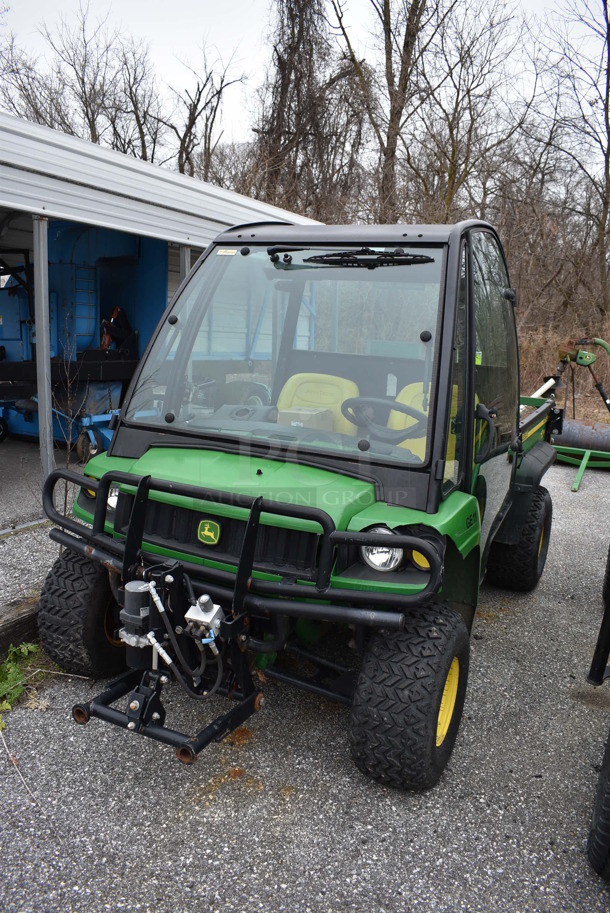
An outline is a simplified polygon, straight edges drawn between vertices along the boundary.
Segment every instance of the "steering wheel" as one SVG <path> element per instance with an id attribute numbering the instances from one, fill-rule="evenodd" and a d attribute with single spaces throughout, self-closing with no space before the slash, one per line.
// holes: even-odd
<path id="1" fill-rule="evenodd" d="M 341 405 L 341 412 L 350 422 L 369 431 L 373 437 L 384 442 L 397 445 L 406 440 L 425 436 L 428 417 L 425 413 L 409 405 L 381 398 L 371 397 L 353 397 L 345 400 Z M 407 415 L 415 419 L 415 424 L 406 429 L 392 429 L 373 421 L 371 411 L 368 407 L 373 407 L 378 405 Z"/>
<path id="2" fill-rule="evenodd" d="M 190 381 L 186 381 L 185 386 L 185 392 L 184 401 L 194 405 L 213 405 L 210 401 L 209 394 L 215 390 L 216 386 L 216 381 L 212 379 L 206 379 L 200 382 Z"/>

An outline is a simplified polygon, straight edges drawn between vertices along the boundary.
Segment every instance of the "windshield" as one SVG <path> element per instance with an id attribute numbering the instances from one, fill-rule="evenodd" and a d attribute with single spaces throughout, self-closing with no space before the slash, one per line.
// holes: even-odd
<path id="1" fill-rule="evenodd" d="M 168 315 L 144 363 L 123 417 L 130 422 L 213 439 L 229 436 L 247 444 L 262 440 L 284 447 L 308 448 L 341 457 L 367 454 L 367 459 L 421 466 L 427 462 L 436 381 L 444 248 L 407 245 L 399 249 L 379 246 L 373 248 L 215 247 L 192 277 Z"/>

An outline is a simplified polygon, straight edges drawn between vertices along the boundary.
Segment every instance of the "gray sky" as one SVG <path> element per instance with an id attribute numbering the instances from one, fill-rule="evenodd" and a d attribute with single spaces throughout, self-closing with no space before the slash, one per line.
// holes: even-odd
<path id="1" fill-rule="evenodd" d="M 188 62 L 195 70 L 201 58 L 201 47 L 205 44 L 211 61 L 218 54 L 226 64 L 234 54 L 234 64 L 231 69 L 237 75 L 243 72 L 252 75 L 248 86 L 228 90 L 224 122 L 236 131 L 235 139 L 243 138 L 239 124 L 243 119 L 244 106 L 248 107 L 248 94 L 254 91 L 265 66 L 264 37 L 269 28 L 268 0 L 223 0 L 219 3 L 206 0 L 197 4 L 190 0 L 122 0 L 111 3 L 90 0 L 90 14 L 92 21 L 104 17 L 109 9 L 109 24 L 148 43 L 157 73 L 161 79 L 177 88 L 192 84 L 192 78 L 180 61 Z M 44 21 L 51 29 L 62 15 L 68 23 L 79 7 L 79 0 L 55 0 L 51 5 L 45 0 L 8 0 L 9 8 L 6 20 L 9 29 L 17 35 L 19 45 L 32 53 L 44 54 L 45 46 L 36 28 Z"/>
<path id="2" fill-rule="evenodd" d="M 161 79 L 177 88 L 191 84 L 188 72 L 180 61 L 187 61 L 196 69 L 201 57 L 200 47 L 205 44 L 211 61 L 217 53 L 226 65 L 233 55 L 232 74 L 237 75 L 243 72 L 251 78 L 245 86 L 232 87 L 227 93 L 223 117 L 226 139 L 244 139 L 248 136 L 249 114 L 254 105 L 252 97 L 261 81 L 268 58 L 265 37 L 269 31 L 270 0 L 202 0 L 198 3 L 187 0 L 116 0 L 112 3 L 101 0 L 90 0 L 90 19 L 103 18 L 109 10 L 109 24 L 149 43 L 157 74 Z M 43 54 L 45 45 L 36 29 L 44 21 L 52 29 L 62 15 L 68 23 L 80 6 L 77 0 L 12 0 L 6 0 L 10 8 L 5 21 L 9 30 L 16 34 L 19 45 L 31 53 Z M 346 9 L 354 27 L 355 36 L 364 35 L 370 16 L 370 0 L 347 0 Z M 520 0 L 526 11 L 541 13 L 545 8 L 555 5 L 553 0 Z"/>

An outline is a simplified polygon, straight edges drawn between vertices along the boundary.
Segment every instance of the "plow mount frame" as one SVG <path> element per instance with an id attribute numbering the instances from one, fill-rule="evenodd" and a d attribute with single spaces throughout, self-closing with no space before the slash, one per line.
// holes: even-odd
<path id="1" fill-rule="evenodd" d="M 94 717 L 122 728 L 174 747 L 177 759 L 186 764 L 194 763 L 201 750 L 214 741 L 218 742 L 240 726 L 263 706 L 263 694 L 255 687 L 248 670 L 245 655 L 241 654 L 243 658 L 238 676 L 242 691 L 232 691 L 227 688 L 219 689 L 219 693 L 235 698 L 239 701 L 231 710 L 219 716 L 193 736 L 165 726 L 165 710 L 161 701 L 161 693 L 164 685 L 169 682 L 170 674 L 160 670 L 129 670 L 113 681 L 105 690 L 88 702 L 75 704 L 72 709 L 72 717 L 78 724 L 85 725 Z M 127 710 L 123 711 L 111 705 L 127 695 Z M 232 645 L 239 654 L 237 645 Z"/>

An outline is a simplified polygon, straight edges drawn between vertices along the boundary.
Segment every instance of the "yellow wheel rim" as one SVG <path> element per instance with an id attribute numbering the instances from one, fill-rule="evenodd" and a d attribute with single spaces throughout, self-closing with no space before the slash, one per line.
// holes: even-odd
<path id="1" fill-rule="evenodd" d="M 455 706 L 457 696 L 459 677 L 459 661 L 457 657 L 453 658 L 445 683 L 437 722 L 436 745 L 438 748 L 443 742 L 449 729 Z"/>
<path id="2" fill-rule="evenodd" d="M 543 526 L 540 537 L 538 552 L 538 556 L 540 556 L 542 549 L 544 538 L 545 531 L 545 527 Z"/>

